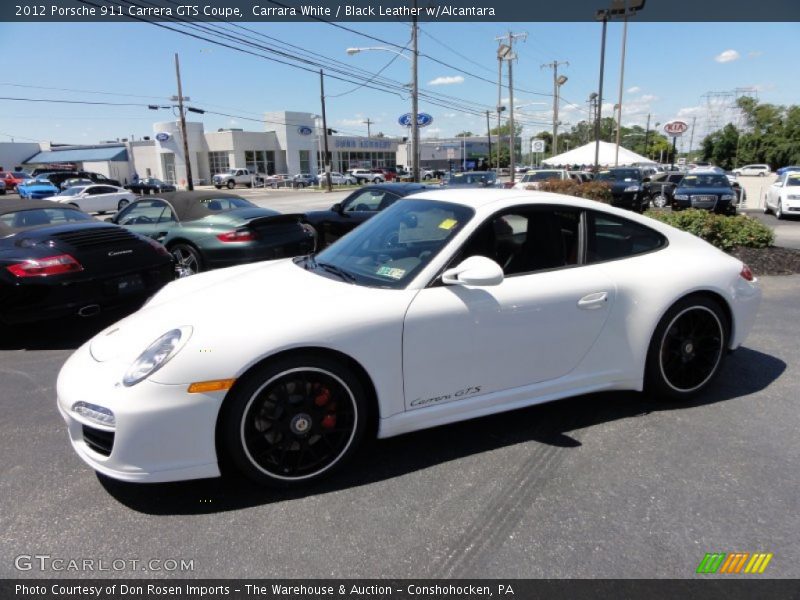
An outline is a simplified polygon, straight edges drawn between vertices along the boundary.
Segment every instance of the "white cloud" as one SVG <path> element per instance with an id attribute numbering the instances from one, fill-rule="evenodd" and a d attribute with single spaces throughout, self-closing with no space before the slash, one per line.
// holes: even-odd
<path id="1" fill-rule="evenodd" d="M 452 119 L 450 118 L 455 118 L 458 116 L 457 113 L 446 113 L 442 115 L 445 118 Z"/>
<path id="2" fill-rule="evenodd" d="M 735 61 L 740 58 L 740 53 L 733 49 L 729 49 L 724 51 L 718 55 L 714 57 L 715 62 L 724 63 Z"/>
<path id="3" fill-rule="evenodd" d="M 699 106 L 686 107 L 680 108 L 676 116 L 680 118 L 697 117 L 704 116 L 708 111 L 708 105 L 697 105 Z"/>
<path id="4" fill-rule="evenodd" d="M 752 51 L 748 52 L 748 57 L 751 58 L 756 58 L 761 56 L 764 54 L 763 51 L 758 50 L 756 51 Z"/>
<path id="5" fill-rule="evenodd" d="M 229 120 L 229 125 L 238 125 L 239 123 L 237 120 L 232 118 L 232 119 Z"/>
<path id="6" fill-rule="evenodd" d="M 443 76 L 437 77 L 429 82 L 428 81 L 428 85 L 448 85 L 459 84 L 464 82 L 464 77 L 460 75 L 455 76 Z"/>
<path id="7" fill-rule="evenodd" d="M 647 103 L 653 102 L 658 100 L 658 97 L 654 95 L 650 95 L 646 94 L 641 96 L 639 100 L 642 102 Z"/>
<path id="8" fill-rule="evenodd" d="M 422 138 L 437 138 L 443 131 L 439 128 L 433 127 L 433 128 L 430 127 L 423 129 L 423 133 Z"/>
<path id="9" fill-rule="evenodd" d="M 357 126 L 364 125 L 364 120 L 366 119 L 360 118 L 356 118 L 352 119 L 340 119 L 336 121 L 336 124 L 343 126 L 349 127 L 353 127 Z"/>
<path id="10" fill-rule="evenodd" d="M 627 90 L 627 93 L 632 94 L 637 94 L 641 92 L 641 88 L 638 86 L 633 86 Z"/>
<path id="11" fill-rule="evenodd" d="M 758 92 L 774 91 L 776 89 L 776 85 L 773 83 L 760 83 L 753 86 L 752 87 Z"/>

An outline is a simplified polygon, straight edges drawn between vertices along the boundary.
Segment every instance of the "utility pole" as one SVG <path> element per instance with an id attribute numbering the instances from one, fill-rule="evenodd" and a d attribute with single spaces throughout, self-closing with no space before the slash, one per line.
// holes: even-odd
<path id="1" fill-rule="evenodd" d="M 368 118 L 364 121 L 361 122 L 367 125 L 368 134 L 368 138 L 372 137 L 371 136 L 371 130 L 370 128 L 371 124 L 374 124 L 374 121 L 372 121 Z"/>
<path id="2" fill-rule="evenodd" d="M 616 139 L 615 158 L 615 166 L 618 166 L 619 153 L 621 130 L 621 124 L 623 104 L 624 73 L 626 50 L 627 31 L 628 19 L 627 0 L 624 0 L 624 19 L 622 45 L 618 103 L 618 123 Z"/>
<path id="3" fill-rule="evenodd" d="M 488 168 L 491 169 L 491 160 L 492 146 L 490 126 L 490 112 L 488 109 L 486 112 L 487 129 L 488 143 Z"/>
<path id="4" fill-rule="evenodd" d="M 599 82 L 597 101 L 597 116 L 595 124 L 595 160 L 594 162 L 595 172 L 599 171 L 599 155 L 603 94 L 604 69 L 607 26 L 609 15 L 609 10 L 601 10 L 598 14 L 602 19 L 602 34 L 600 59 Z"/>
<path id="5" fill-rule="evenodd" d="M 412 159 L 413 165 L 413 182 L 420 182 L 420 167 L 419 128 L 418 117 L 419 113 L 418 100 L 418 39 L 417 10 L 417 0 L 414 0 L 414 8 L 412 20 L 412 135 L 413 155 Z"/>
<path id="6" fill-rule="evenodd" d="M 696 122 L 696 117 L 695 115 L 692 119 L 692 127 L 690 137 L 689 148 L 688 152 L 690 153 L 692 152 L 694 135 Z"/>
<path id="7" fill-rule="evenodd" d="M 644 146 L 645 153 L 645 157 L 649 158 L 648 150 L 649 146 L 650 123 L 651 114 L 648 113 L 647 117 L 647 121 Z"/>
<path id="8" fill-rule="evenodd" d="M 177 88 L 178 94 L 176 99 L 178 102 L 180 116 L 181 130 L 183 145 L 186 173 L 187 191 L 193 191 L 193 181 L 191 167 L 191 161 L 188 148 L 188 135 L 186 125 L 184 106 L 183 102 L 190 99 L 183 97 L 182 90 L 182 86 L 180 74 L 179 58 L 178 53 L 175 53 L 175 63 L 177 83 Z"/>
<path id="9" fill-rule="evenodd" d="M 513 43 L 517 39 L 527 40 L 527 32 L 514 34 L 510 31 L 505 35 L 494 38 L 500 42 L 507 41 L 507 44 L 501 43 L 498 52 L 498 58 L 508 62 L 509 108 L 510 150 L 509 163 L 511 183 L 515 182 L 515 133 L 513 93 L 513 70 L 512 65 L 517 56 L 513 52 Z"/>
<path id="10" fill-rule="evenodd" d="M 326 187 L 328 192 L 332 192 L 331 173 L 330 157 L 328 141 L 328 133 L 326 117 L 326 110 L 324 88 L 324 79 L 323 70 L 320 68 L 320 80 L 322 119 L 324 142 L 324 155 L 325 171 Z"/>
<path id="11" fill-rule="evenodd" d="M 502 59 L 499 53 L 497 57 L 498 61 L 498 99 L 496 108 L 497 112 L 497 140 L 498 138 L 497 147 L 498 155 L 495 168 L 500 169 L 500 152 L 502 140 L 501 131 L 501 113 L 504 109 L 502 102 Z"/>
<path id="12" fill-rule="evenodd" d="M 554 88 L 553 97 L 553 131 L 552 156 L 554 156 L 558 153 L 557 149 L 559 108 L 560 100 L 560 86 L 566 81 L 566 77 L 560 82 L 558 75 L 558 65 L 569 65 L 568 61 L 554 61 L 551 63 L 543 64 L 540 68 L 553 68 L 553 84 Z"/>

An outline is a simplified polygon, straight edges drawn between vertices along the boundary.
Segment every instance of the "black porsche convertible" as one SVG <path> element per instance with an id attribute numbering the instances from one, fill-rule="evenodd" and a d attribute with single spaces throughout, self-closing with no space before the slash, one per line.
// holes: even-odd
<path id="1" fill-rule="evenodd" d="M 0 325 L 13 325 L 73 315 L 91 316 L 104 310 L 124 306 L 136 307 L 175 277 L 173 258 L 160 243 L 116 225 L 99 221 L 73 207 L 44 200 L 10 200 L 0 204 L 0 319 Z"/>

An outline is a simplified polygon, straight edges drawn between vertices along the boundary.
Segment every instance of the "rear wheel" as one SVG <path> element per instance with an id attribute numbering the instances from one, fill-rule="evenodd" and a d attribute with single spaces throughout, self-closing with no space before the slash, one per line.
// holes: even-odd
<path id="1" fill-rule="evenodd" d="M 178 243 L 170 247 L 170 251 L 176 261 L 175 268 L 177 277 L 181 278 L 196 274 L 203 270 L 202 258 L 198 250 L 189 244 Z"/>
<path id="2" fill-rule="evenodd" d="M 673 400 L 686 400 L 703 390 L 718 372 L 727 344 L 729 325 L 722 309 L 716 301 L 703 296 L 692 296 L 680 300 L 664 315 L 655 331 L 649 347 L 645 377 L 645 388 L 657 396 Z"/>
<path id="3" fill-rule="evenodd" d="M 346 366 L 331 358 L 311 354 L 301 357 L 289 357 L 263 365 L 244 377 L 230 393 L 223 406 L 218 431 L 218 445 L 224 457 L 230 460 L 237 470 L 259 484 L 275 487 L 292 487 L 317 481 L 339 467 L 353 454 L 365 433 L 368 403 L 366 393 L 357 376 Z"/>

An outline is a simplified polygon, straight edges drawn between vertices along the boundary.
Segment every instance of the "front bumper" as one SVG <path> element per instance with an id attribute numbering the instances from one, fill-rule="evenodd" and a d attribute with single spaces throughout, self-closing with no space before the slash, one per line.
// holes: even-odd
<path id="1" fill-rule="evenodd" d="M 96 471 L 114 479 L 132 482 L 163 482 L 220 476 L 215 445 L 216 420 L 225 392 L 202 394 L 187 394 L 187 385 L 163 385 L 146 380 L 126 389 L 119 381 L 127 366 L 115 362 L 99 363 L 92 358 L 86 343 L 67 362 L 59 375 L 57 387 L 57 406 L 66 423 L 71 444 L 78 456 Z M 72 407 L 80 401 L 100 406 L 113 412 L 115 419 L 114 427 L 102 427 L 73 412 Z M 112 440 L 104 449 L 98 448 L 97 438 Z"/>
<path id="2" fill-rule="evenodd" d="M 691 208 L 706 210 L 720 214 L 730 215 L 735 214 L 736 210 L 735 203 L 730 200 L 722 200 L 718 198 L 711 200 L 698 200 L 694 197 L 690 195 L 688 199 L 678 199 L 673 197 L 670 202 L 671 207 L 675 210 L 683 210 Z"/>
<path id="3" fill-rule="evenodd" d="M 643 192 L 618 192 L 613 194 L 611 204 L 612 206 L 633 211 L 642 211 L 646 205 L 646 201 Z"/>

